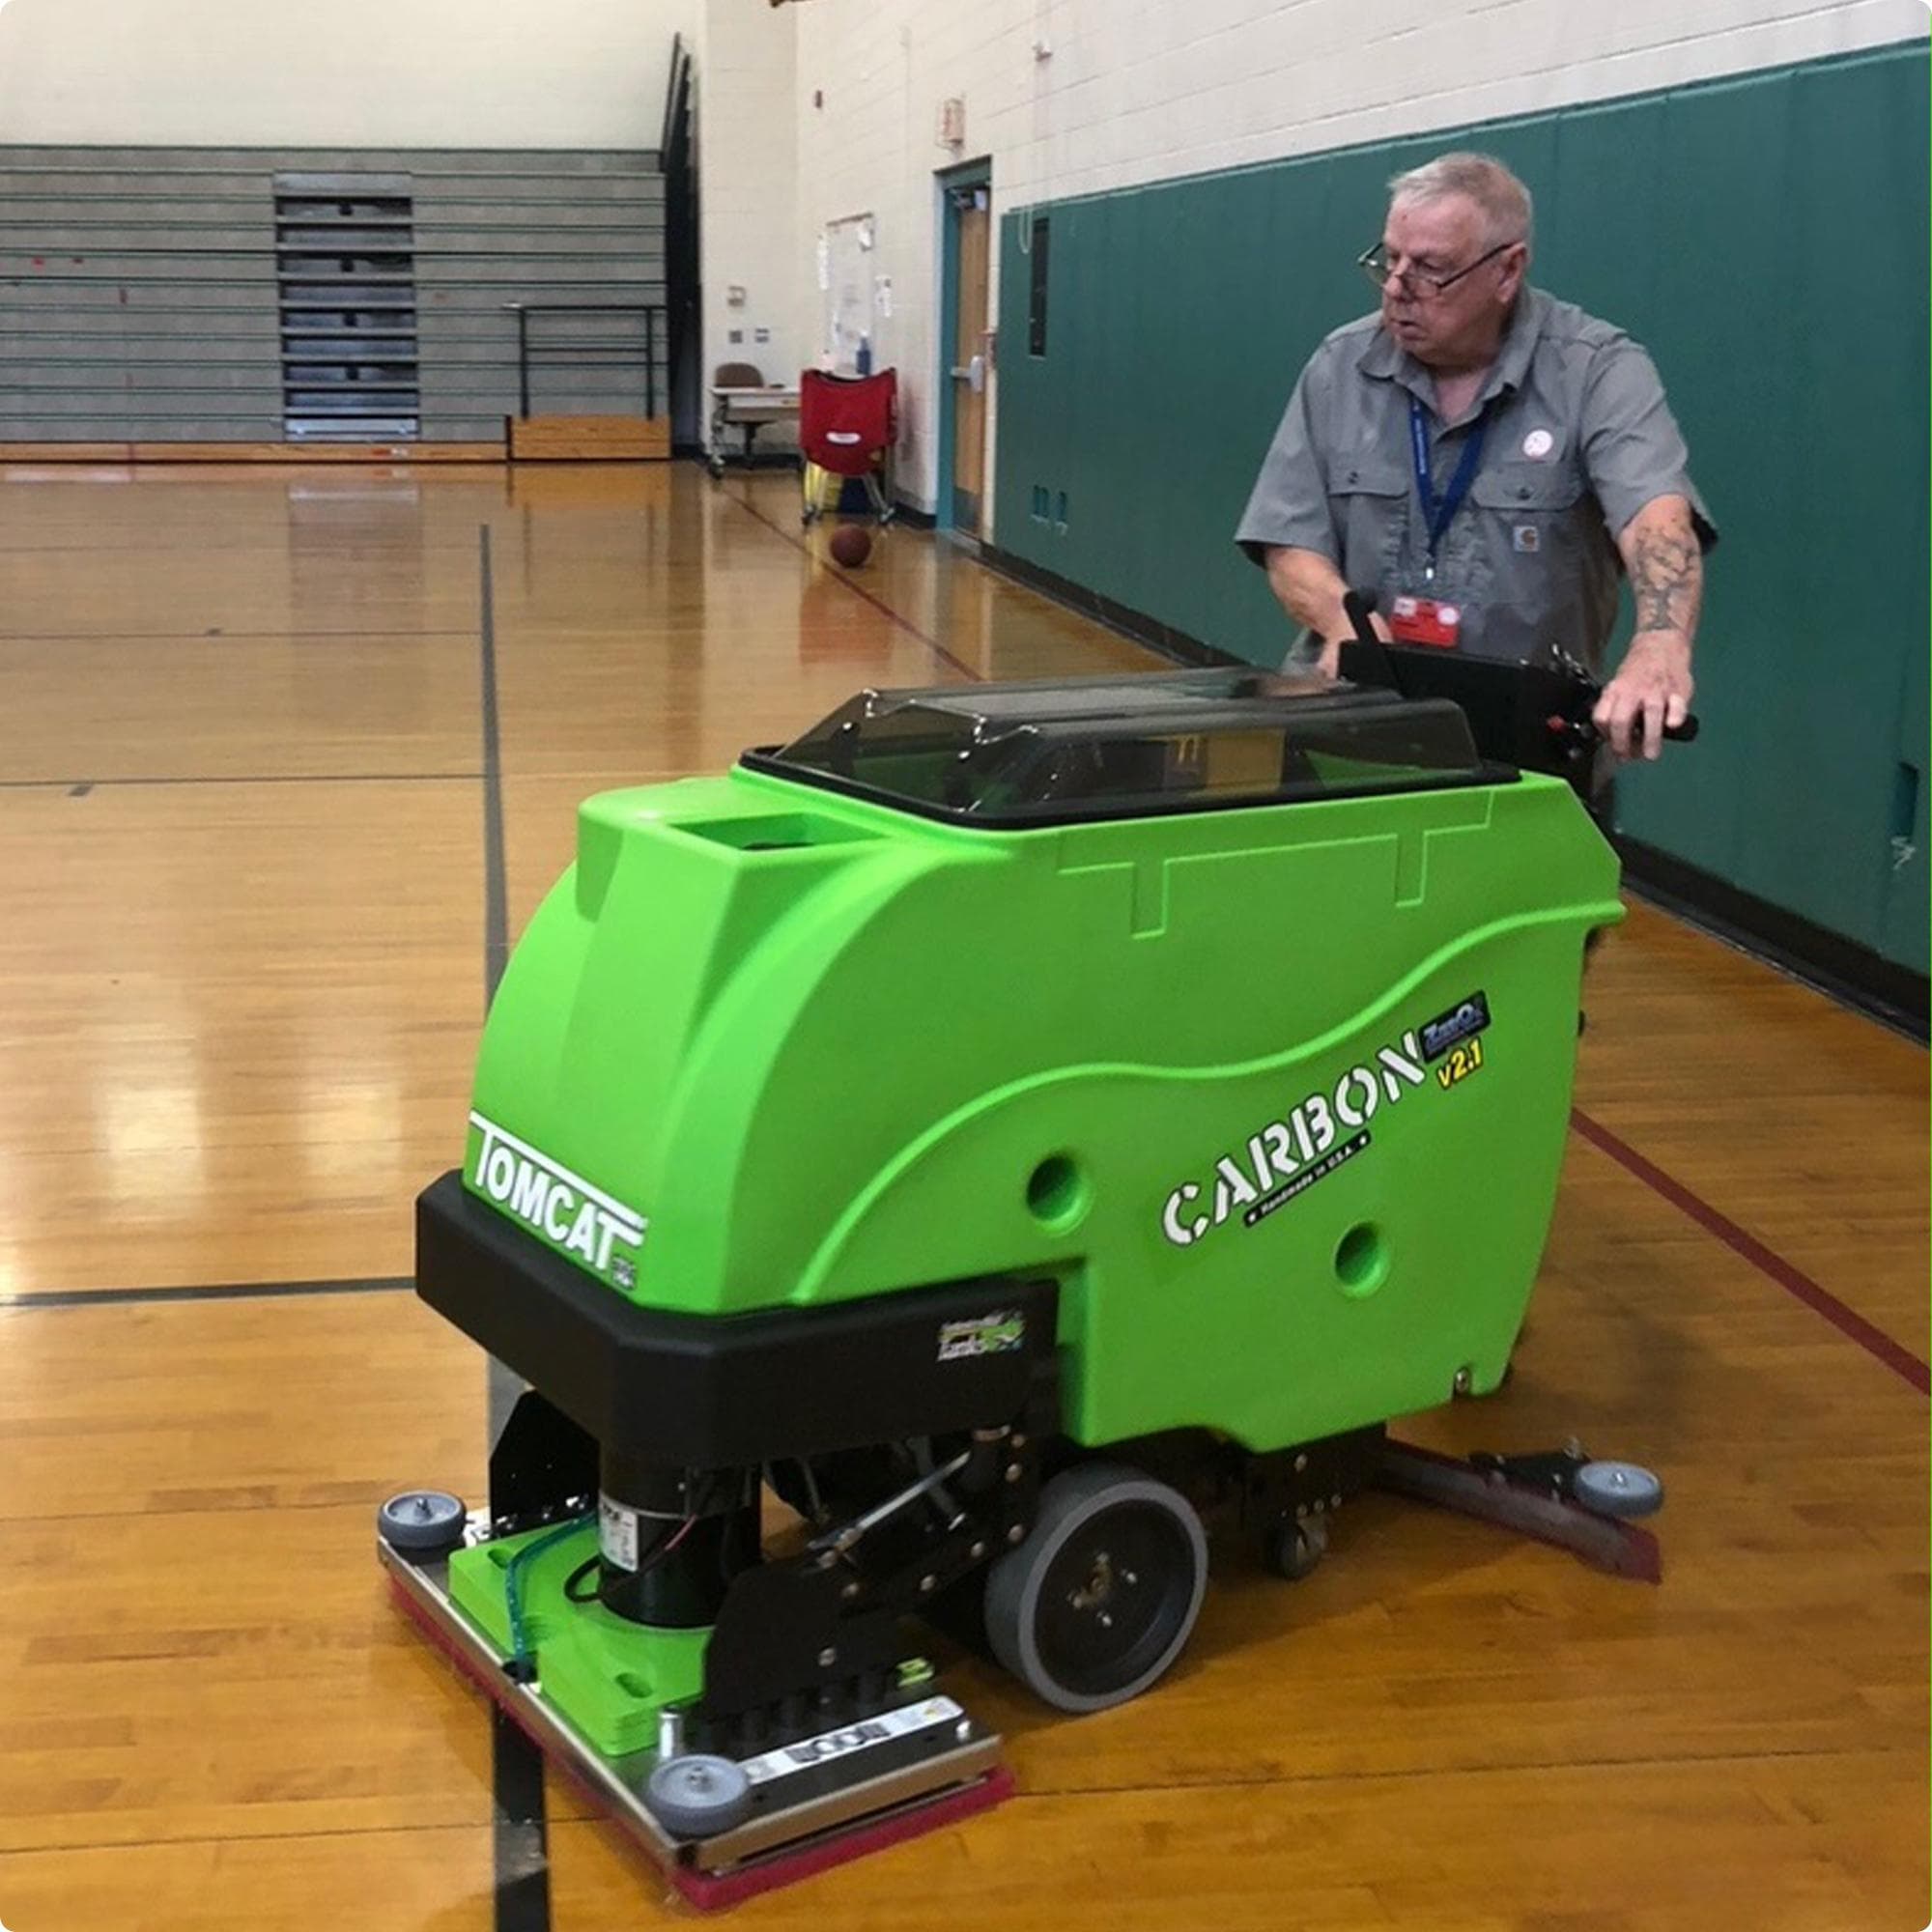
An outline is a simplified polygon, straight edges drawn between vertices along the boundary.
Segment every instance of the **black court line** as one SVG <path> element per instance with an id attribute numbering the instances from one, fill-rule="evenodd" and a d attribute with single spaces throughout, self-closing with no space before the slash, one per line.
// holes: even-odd
<path id="1" fill-rule="evenodd" d="M 547 1932 L 552 1920 L 545 1786 L 541 1752 L 514 1721 L 492 1705 L 493 1822 L 496 1926 L 498 1932 Z M 485 869 L 484 965 L 485 1011 L 493 1003 L 509 956 L 492 541 L 490 526 L 479 525 L 479 664 L 483 789 L 483 838 Z M 488 1364 L 486 1393 L 489 1441 L 497 1443 L 516 1381 L 494 1360 Z"/>
<path id="2" fill-rule="evenodd" d="M 509 949 L 505 847 L 501 781 L 500 717 L 497 689 L 492 531 L 487 524 L 479 526 L 479 667 L 485 889 L 484 924 L 484 1010 L 487 1015 L 507 966 Z M 488 1359 L 486 1407 L 489 1440 L 495 1444 L 522 1389 L 521 1379 L 493 1358 Z"/>
<path id="3" fill-rule="evenodd" d="M 143 544 L 128 545 L 108 543 L 95 545 L 70 544 L 0 544 L 0 562 L 10 557 L 34 557 L 50 556 L 137 558 L 177 554 L 179 546 L 164 544 Z M 223 545 L 223 554 L 230 557 L 287 556 L 286 546 L 264 544 Z M 449 545 L 423 545 L 415 554 L 440 555 L 457 548 Z M 363 563 L 372 559 L 334 548 L 330 554 L 353 563 Z M 375 552 L 373 561 L 403 560 L 403 553 L 393 550 Z"/>
<path id="4" fill-rule="evenodd" d="M 836 576 L 852 593 L 877 610 L 897 627 L 912 636 L 971 682 L 983 681 L 982 674 L 952 654 L 949 649 L 853 579 L 850 573 L 829 560 L 815 556 L 807 544 L 768 517 L 743 495 L 733 492 L 726 495 L 734 502 L 781 540 Z"/>
<path id="5" fill-rule="evenodd" d="M 0 633 L 0 643 L 57 642 L 73 643 L 137 641 L 257 641 L 285 642 L 313 639 L 358 639 L 381 638 L 407 640 L 434 638 L 471 638 L 474 632 L 470 628 L 426 629 L 392 627 L 384 629 L 267 631 L 213 629 L 182 632 L 83 633 L 63 634 L 35 630 L 19 633 Z"/>
<path id="6" fill-rule="evenodd" d="M 156 787 L 272 784 L 475 782 L 485 775 L 476 771 L 448 773 L 351 773 L 134 776 L 0 781 L 0 792 L 65 788 L 77 795 L 101 787 Z"/>
<path id="7" fill-rule="evenodd" d="M 494 1784 L 494 1830 L 496 1884 L 495 1921 L 497 1932 L 550 1932 L 551 1906 L 544 1773 L 541 1753 L 518 1724 L 493 1701 L 491 1707 Z"/>
<path id="8" fill-rule="evenodd" d="M 413 1280 L 406 1277 L 376 1277 L 336 1280 L 216 1284 L 164 1287 L 128 1287 L 97 1290 L 29 1291 L 0 1298 L 0 1313 L 11 1308 L 71 1307 L 231 1300 L 291 1298 L 413 1292 Z"/>
<path id="9" fill-rule="evenodd" d="M 487 524 L 479 526 L 480 605 L 480 703 L 482 738 L 481 774 L 484 793 L 485 928 L 485 1007 L 492 1003 L 508 960 L 507 911 L 501 787 L 501 769 L 491 529 Z"/>

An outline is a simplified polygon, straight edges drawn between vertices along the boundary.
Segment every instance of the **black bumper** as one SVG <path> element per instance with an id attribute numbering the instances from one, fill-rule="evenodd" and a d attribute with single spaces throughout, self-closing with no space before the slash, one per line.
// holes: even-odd
<path id="1" fill-rule="evenodd" d="M 467 1192 L 454 1170 L 432 1184 L 417 1200 L 415 1280 L 419 1296 L 546 1397 L 604 1446 L 640 1459 L 692 1468 L 737 1466 L 1017 1420 L 1054 1368 L 1057 1285 L 998 1279 L 910 1289 L 853 1303 L 700 1318 L 643 1309 L 583 1273 Z M 975 1327 L 1009 1315 L 1022 1321 L 1017 1342 L 991 1352 L 974 1352 Z"/>

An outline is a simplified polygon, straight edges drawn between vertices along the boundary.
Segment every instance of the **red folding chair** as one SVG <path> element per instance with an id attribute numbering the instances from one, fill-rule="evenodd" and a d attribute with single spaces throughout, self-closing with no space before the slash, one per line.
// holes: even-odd
<path id="1" fill-rule="evenodd" d="M 842 376 L 817 370 L 804 370 L 800 380 L 799 443 L 805 459 L 803 521 L 808 525 L 822 513 L 828 478 L 837 478 L 840 491 L 846 478 L 862 479 L 881 526 L 892 521 L 895 509 L 885 484 L 896 440 L 896 373 L 893 368 L 863 376 Z"/>

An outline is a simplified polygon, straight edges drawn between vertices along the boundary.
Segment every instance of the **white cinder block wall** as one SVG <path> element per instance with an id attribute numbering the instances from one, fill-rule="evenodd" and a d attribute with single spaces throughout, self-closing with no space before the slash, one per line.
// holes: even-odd
<path id="1" fill-rule="evenodd" d="M 673 35 L 694 36 L 702 0 L 0 0 L 0 143 L 126 146 L 569 149 L 634 149 L 657 146 Z"/>
<path id="2" fill-rule="evenodd" d="M 704 382 L 722 362 L 755 363 L 768 382 L 792 381 L 816 345 L 801 328 L 797 303 L 802 242 L 793 191 L 797 148 L 794 58 L 797 10 L 743 0 L 704 0 L 697 50 L 701 284 L 703 289 Z M 780 446 L 790 440 L 783 427 L 760 429 L 756 448 Z M 726 431 L 725 446 L 735 452 L 739 431 Z M 743 306 L 732 305 L 732 289 L 744 290 Z"/>
<path id="3" fill-rule="evenodd" d="M 795 195 L 773 159 L 766 193 L 795 202 L 792 254 L 800 362 L 821 349 L 825 320 L 816 270 L 816 242 L 826 224 L 862 213 L 876 217 L 876 271 L 893 279 L 894 314 L 874 319 L 877 359 L 899 368 L 903 404 L 899 493 L 926 510 L 936 504 L 937 171 L 966 159 L 990 158 L 994 216 L 1031 203 L 1634 92 L 1896 42 L 1926 31 L 1925 0 L 1498 0 L 1456 6 L 1414 0 L 808 0 L 775 10 L 753 0 L 712 0 L 739 16 L 736 34 L 781 42 L 795 24 Z M 706 78 L 707 147 L 744 134 L 763 155 L 776 146 L 762 76 L 750 114 L 733 102 L 731 71 L 715 65 Z M 720 209 L 705 176 L 706 256 L 736 256 L 731 224 L 754 221 L 763 247 L 764 209 Z M 965 144 L 954 152 L 936 141 L 939 104 L 950 96 L 965 99 Z M 716 311 L 718 285 L 707 273 L 707 305 Z"/>

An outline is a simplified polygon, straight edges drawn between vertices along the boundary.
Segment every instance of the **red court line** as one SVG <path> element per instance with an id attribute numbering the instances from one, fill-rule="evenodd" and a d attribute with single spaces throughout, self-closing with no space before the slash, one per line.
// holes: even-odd
<path id="1" fill-rule="evenodd" d="M 1932 1368 L 1732 1220 L 1669 1176 L 1603 1125 L 1578 1110 L 1572 1110 L 1572 1124 L 1577 1132 L 1800 1301 L 1809 1307 L 1922 1394 L 1932 1394 Z"/>
<path id="2" fill-rule="evenodd" d="M 906 619 L 889 605 L 854 580 L 849 572 L 825 559 L 815 557 L 809 545 L 767 516 L 745 496 L 729 492 L 729 498 L 789 545 L 835 574 L 852 592 L 875 608 L 896 626 L 911 635 L 971 682 L 982 681 L 981 674 L 956 657 L 935 639 Z"/>

